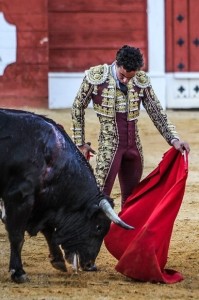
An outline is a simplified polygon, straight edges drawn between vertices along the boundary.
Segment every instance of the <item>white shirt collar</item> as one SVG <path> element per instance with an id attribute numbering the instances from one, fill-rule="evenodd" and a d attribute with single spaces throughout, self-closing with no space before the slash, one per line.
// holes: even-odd
<path id="1" fill-rule="evenodd" d="M 112 74 L 116 82 L 118 89 L 119 87 L 119 81 L 116 74 L 116 62 L 113 62 L 111 66 Z"/>

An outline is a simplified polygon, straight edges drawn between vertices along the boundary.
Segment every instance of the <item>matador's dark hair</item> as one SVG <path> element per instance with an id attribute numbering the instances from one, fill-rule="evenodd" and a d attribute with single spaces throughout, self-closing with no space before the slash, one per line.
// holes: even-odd
<path id="1" fill-rule="evenodd" d="M 117 66 L 119 67 L 121 66 L 128 72 L 140 70 L 140 68 L 144 66 L 143 54 L 141 53 L 139 48 L 135 48 L 127 45 L 124 45 L 123 47 L 118 50 L 116 54 L 116 58 Z"/>

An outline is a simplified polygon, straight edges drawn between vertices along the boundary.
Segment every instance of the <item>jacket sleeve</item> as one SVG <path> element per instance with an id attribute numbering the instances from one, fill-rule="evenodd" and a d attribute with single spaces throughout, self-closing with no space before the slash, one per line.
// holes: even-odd
<path id="1" fill-rule="evenodd" d="M 93 89 L 93 85 L 89 84 L 85 76 L 73 103 L 71 111 L 72 119 L 72 138 L 74 142 L 77 146 L 80 146 L 85 143 L 85 110 L 91 100 L 91 96 Z"/>
<path id="2" fill-rule="evenodd" d="M 143 105 L 152 121 L 160 133 L 168 143 L 170 146 L 173 139 L 178 139 L 179 141 L 179 137 L 174 125 L 170 122 L 165 112 L 164 112 L 160 102 L 157 97 L 151 85 L 149 85 L 149 86 L 143 89 L 143 102 L 142 100 Z"/>

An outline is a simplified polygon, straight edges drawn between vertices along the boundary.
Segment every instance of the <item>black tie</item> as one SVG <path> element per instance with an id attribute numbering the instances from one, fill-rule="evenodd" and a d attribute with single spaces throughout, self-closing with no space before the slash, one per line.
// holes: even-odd
<path id="1" fill-rule="evenodd" d="M 127 86 L 119 81 L 119 86 L 121 91 L 126 95 L 127 95 L 127 92 L 128 90 Z"/>

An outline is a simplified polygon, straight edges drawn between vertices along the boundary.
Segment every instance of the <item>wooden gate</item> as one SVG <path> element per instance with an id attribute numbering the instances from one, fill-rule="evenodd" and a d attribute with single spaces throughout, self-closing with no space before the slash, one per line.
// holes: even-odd
<path id="1" fill-rule="evenodd" d="M 166 29 L 166 70 L 168 74 L 168 107 L 175 108 L 186 108 L 199 107 L 199 33 L 199 0 L 166 0 L 166 21 L 165 25 Z"/>

